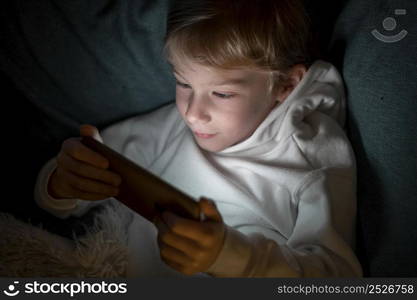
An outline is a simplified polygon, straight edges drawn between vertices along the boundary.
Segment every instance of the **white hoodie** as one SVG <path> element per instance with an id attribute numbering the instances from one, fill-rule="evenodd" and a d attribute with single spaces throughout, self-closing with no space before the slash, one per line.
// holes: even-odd
<path id="1" fill-rule="evenodd" d="M 195 198 L 203 196 L 214 200 L 227 226 L 225 243 L 217 259 L 208 271 L 218 277 L 287 277 L 300 276 L 309 277 L 362 276 L 361 268 L 353 252 L 356 208 L 356 177 L 354 155 L 342 128 L 344 121 L 344 90 L 340 75 L 331 64 L 317 60 L 309 69 L 301 81 L 284 102 L 273 110 L 248 139 L 219 152 L 213 153 L 202 150 L 195 142 L 192 133 L 183 121 L 174 104 L 168 105 L 146 115 L 134 117 L 113 125 L 101 132 L 104 143 Z M 129 228 L 129 247 L 131 251 L 129 276 L 172 276 L 179 275 L 160 260 L 156 238 L 157 232 L 153 224 L 136 214 Z M 51 198 L 47 192 L 47 180 L 57 164 L 53 158 L 40 172 L 34 194 L 39 206 L 61 218 L 84 213 L 93 202 L 74 199 L 59 200 Z"/>

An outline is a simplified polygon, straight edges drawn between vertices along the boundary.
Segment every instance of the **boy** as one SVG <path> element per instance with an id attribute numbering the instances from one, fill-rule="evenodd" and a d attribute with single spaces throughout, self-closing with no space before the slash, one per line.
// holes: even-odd
<path id="1" fill-rule="evenodd" d="M 214 200 L 200 199 L 199 204 L 207 219 L 199 222 L 182 218 L 166 211 L 153 225 L 137 214 L 129 228 L 129 246 L 132 252 L 129 276 L 161 276 L 204 273 L 215 277 L 278 277 L 361 276 L 361 268 L 351 248 L 354 240 L 355 198 L 355 170 L 353 154 L 341 127 L 343 123 L 343 84 L 337 71 L 328 63 L 317 61 L 311 65 L 308 50 L 308 29 L 302 7 L 297 1 L 220 1 L 212 0 L 201 6 L 185 7 L 171 15 L 166 42 L 166 53 L 177 81 L 176 105 L 168 105 L 148 115 L 131 118 L 108 128 L 99 134 L 93 126 L 81 126 L 81 135 L 93 136 L 195 198 L 207 197 Z M 39 175 L 36 191 L 38 205 L 54 214 L 63 217 L 84 212 L 93 202 L 117 195 L 121 177 L 109 171 L 106 159 L 82 145 L 77 137 L 65 141 L 58 157 L 47 164 Z"/>

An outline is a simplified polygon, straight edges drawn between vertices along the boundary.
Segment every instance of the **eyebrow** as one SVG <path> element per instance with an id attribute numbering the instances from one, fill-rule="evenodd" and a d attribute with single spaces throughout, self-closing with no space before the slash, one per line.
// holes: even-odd
<path id="1" fill-rule="evenodd" d="M 173 72 L 175 75 L 179 75 L 178 76 L 183 78 L 184 79 L 185 79 L 182 74 L 175 69 L 173 67 Z"/>

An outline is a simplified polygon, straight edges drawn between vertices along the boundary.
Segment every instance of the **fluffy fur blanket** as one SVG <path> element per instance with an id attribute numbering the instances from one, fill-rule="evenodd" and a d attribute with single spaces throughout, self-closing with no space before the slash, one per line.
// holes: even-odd
<path id="1" fill-rule="evenodd" d="M 0 277 L 62 277 L 85 278 L 114 278 L 126 276 L 127 258 L 127 227 L 130 219 L 126 208 L 116 202 L 109 202 L 95 217 L 94 227 L 85 229 L 87 233 L 80 237 L 74 235 L 73 239 L 68 239 L 47 231 L 41 226 L 37 227 L 31 224 L 23 222 L 6 213 L 0 213 Z"/>

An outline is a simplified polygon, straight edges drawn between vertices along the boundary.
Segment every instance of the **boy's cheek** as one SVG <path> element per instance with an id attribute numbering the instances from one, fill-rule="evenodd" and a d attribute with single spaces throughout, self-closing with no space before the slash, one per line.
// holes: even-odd
<path id="1" fill-rule="evenodd" d="M 185 115 L 187 104 L 185 100 L 181 99 L 180 100 L 177 96 L 176 101 L 177 110 L 179 111 L 179 112 L 183 119 L 185 119 Z"/>

